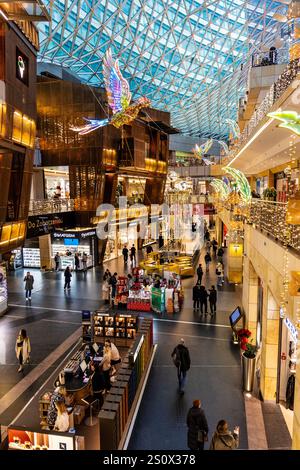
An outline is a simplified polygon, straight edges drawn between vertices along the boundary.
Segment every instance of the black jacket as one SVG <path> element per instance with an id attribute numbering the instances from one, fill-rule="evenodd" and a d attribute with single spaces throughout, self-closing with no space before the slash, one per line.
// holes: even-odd
<path id="1" fill-rule="evenodd" d="M 205 414 L 202 408 L 191 407 L 187 415 L 188 437 L 187 436 L 188 443 L 188 447 L 192 450 L 197 450 L 198 448 L 197 441 L 198 443 L 198 431 L 204 431 L 204 434 L 208 434 L 208 426 Z"/>
<path id="2" fill-rule="evenodd" d="M 199 298 L 201 302 L 206 302 L 207 300 L 208 294 L 206 290 L 204 289 L 200 289 L 199 292 Z"/>
<path id="3" fill-rule="evenodd" d="M 286 394 L 286 408 L 288 408 L 291 410 L 295 409 L 294 408 L 294 399 L 295 381 L 295 375 L 293 374 L 291 374 L 289 378 L 287 383 Z"/>
<path id="4" fill-rule="evenodd" d="M 174 348 L 172 355 L 172 357 L 176 355 L 177 356 L 178 356 L 180 361 L 180 365 L 179 367 L 181 371 L 188 371 L 190 367 L 191 362 L 188 348 L 181 344 L 180 344 Z"/>
<path id="5" fill-rule="evenodd" d="M 71 272 L 69 271 L 71 270 L 65 270 L 64 275 L 66 279 L 67 281 L 67 279 L 70 280 L 72 276 Z"/>
<path id="6" fill-rule="evenodd" d="M 203 269 L 200 267 L 198 267 L 196 273 L 197 271 L 197 276 L 199 277 L 203 276 Z"/>
<path id="7" fill-rule="evenodd" d="M 193 287 L 193 301 L 201 299 L 200 298 L 200 292 L 199 285 L 198 287 L 197 285 Z"/>
<path id="8" fill-rule="evenodd" d="M 212 289 L 208 292 L 210 292 L 209 295 L 209 301 L 212 303 L 216 303 L 217 299 L 217 293 L 216 289 Z"/>
<path id="9" fill-rule="evenodd" d="M 208 254 L 206 254 L 204 258 L 206 263 L 211 261 L 211 256 Z"/>

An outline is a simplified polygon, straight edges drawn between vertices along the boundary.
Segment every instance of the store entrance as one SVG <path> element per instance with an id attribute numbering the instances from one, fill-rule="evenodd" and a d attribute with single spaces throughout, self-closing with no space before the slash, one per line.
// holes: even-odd
<path id="1" fill-rule="evenodd" d="M 294 411 L 294 400 L 296 372 L 297 341 L 297 329 L 287 316 L 283 321 L 282 334 L 282 339 L 280 381 L 280 401 L 283 406 L 283 414 L 290 432 L 292 434 Z"/>

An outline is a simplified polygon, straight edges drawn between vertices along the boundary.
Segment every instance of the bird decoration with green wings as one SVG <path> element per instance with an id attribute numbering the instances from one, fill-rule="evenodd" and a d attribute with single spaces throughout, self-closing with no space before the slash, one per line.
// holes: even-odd
<path id="1" fill-rule="evenodd" d="M 281 122 L 278 127 L 283 128 L 289 129 L 291 131 L 300 136 L 300 115 L 296 112 L 298 111 L 283 111 L 279 110 L 275 112 L 268 113 L 267 116 L 277 120 L 282 121 Z"/>

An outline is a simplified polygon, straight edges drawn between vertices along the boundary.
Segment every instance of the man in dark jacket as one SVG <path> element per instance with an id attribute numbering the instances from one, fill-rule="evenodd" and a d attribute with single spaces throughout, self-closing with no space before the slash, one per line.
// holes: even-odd
<path id="1" fill-rule="evenodd" d="M 223 265 L 223 257 L 224 251 L 222 247 L 220 247 L 217 252 L 218 262 L 221 262 Z"/>
<path id="2" fill-rule="evenodd" d="M 206 268 L 206 272 L 209 272 L 209 264 L 212 260 L 209 252 L 207 252 L 204 258 L 205 260 Z"/>
<path id="3" fill-rule="evenodd" d="M 199 310 L 200 308 L 200 284 L 197 282 L 195 286 L 193 288 L 193 309 L 196 310 L 196 309 Z"/>
<path id="4" fill-rule="evenodd" d="M 202 266 L 200 263 L 197 269 L 197 273 L 198 279 L 199 284 L 201 285 L 203 275 L 203 271 Z"/>
<path id="5" fill-rule="evenodd" d="M 124 259 L 124 264 L 126 264 L 128 260 L 128 253 L 129 251 L 126 245 L 125 245 L 122 251 L 122 252 Z"/>
<path id="6" fill-rule="evenodd" d="M 31 292 L 33 288 L 34 281 L 34 277 L 32 276 L 30 272 L 27 272 L 26 276 L 24 278 L 25 285 L 25 289 L 26 301 L 29 300 L 31 300 Z"/>
<path id="7" fill-rule="evenodd" d="M 193 400 L 193 407 L 188 411 L 187 418 L 188 433 L 187 438 L 188 442 L 188 446 L 190 450 L 204 450 L 204 442 L 207 441 L 208 427 L 206 417 L 204 411 L 201 407 L 201 400 Z"/>
<path id="8" fill-rule="evenodd" d="M 171 355 L 173 359 L 175 365 L 177 369 L 177 373 L 179 385 L 179 392 L 182 396 L 184 393 L 184 388 L 186 380 L 186 373 L 190 368 L 190 364 L 191 364 L 189 352 L 188 348 L 184 344 L 184 339 L 181 338 L 180 342 L 174 349 Z"/>
<path id="9" fill-rule="evenodd" d="M 130 261 L 131 259 L 132 266 L 136 266 L 136 249 L 134 245 L 135 244 L 133 244 L 130 250 Z"/>
<path id="10" fill-rule="evenodd" d="M 205 309 L 205 314 L 207 314 L 207 300 L 208 294 L 204 286 L 200 286 L 199 294 L 200 304 L 201 314 L 203 314 L 203 306 Z"/>
<path id="11" fill-rule="evenodd" d="M 214 285 L 213 284 L 211 288 L 209 291 L 209 295 L 210 311 L 211 315 L 215 314 L 216 312 L 217 294 L 217 292 Z"/>
<path id="12" fill-rule="evenodd" d="M 114 299 L 116 295 L 117 283 L 117 273 L 115 272 L 111 277 L 109 281 L 109 283 L 111 286 L 111 294 L 112 302 L 114 302 Z"/>

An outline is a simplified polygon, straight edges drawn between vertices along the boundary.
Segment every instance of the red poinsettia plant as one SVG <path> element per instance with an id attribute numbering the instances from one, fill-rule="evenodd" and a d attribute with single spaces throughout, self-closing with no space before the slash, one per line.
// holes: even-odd
<path id="1" fill-rule="evenodd" d="M 252 334 L 250 330 L 243 328 L 242 328 L 238 330 L 237 329 L 236 334 L 239 340 L 241 349 L 244 351 L 244 356 L 248 358 L 255 358 L 257 349 L 255 345 L 252 344 L 253 340 L 252 338 L 249 342 L 249 339 Z"/>

